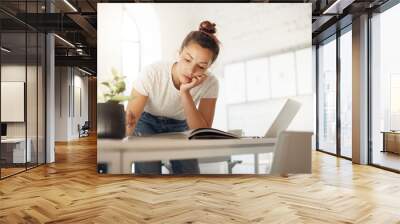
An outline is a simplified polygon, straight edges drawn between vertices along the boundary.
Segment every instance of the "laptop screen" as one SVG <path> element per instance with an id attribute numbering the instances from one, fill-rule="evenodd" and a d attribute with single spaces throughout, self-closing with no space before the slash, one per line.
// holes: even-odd
<path id="1" fill-rule="evenodd" d="M 5 123 L 1 123 L 1 136 L 7 136 L 7 124 Z"/>
<path id="2" fill-rule="evenodd" d="M 299 110 L 301 106 L 301 103 L 297 101 L 291 99 L 287 99 L 287 100 L 277 116 L 272 124 L 264 136 L 264 137 L 269 138 L 274 138 L 278 137 L 279 132 L 286 130 L 289 126 Z"/>

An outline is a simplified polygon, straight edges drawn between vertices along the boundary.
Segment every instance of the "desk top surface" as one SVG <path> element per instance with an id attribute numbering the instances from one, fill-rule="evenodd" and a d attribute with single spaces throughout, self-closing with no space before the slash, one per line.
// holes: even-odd
<path id="1" fill-rule="evenodd" d="M 25 140 L 25 138 L 14 138 L 8 137 L 4 139 L 1 139 L 1 143 L 17 143 L 24 142 Z M 29 141 L 30 139 L 28 138 L 27 140 Z"/>
<path id="2" fill-rule="evenodd" d="M 132 151 L 153 150 L 178 149 L 213 148 L 224 148 L 229 147 L 234 148 L 251 147 L 255 147 L 274 146 L 276 142 L 276 138 L 254 138 L 232 139 L 197 139 L 189 140 L 185 138 L 176 138 L 172 136 L 159 136 L 155 137 L 131 137 L 120 140 L 110 139 L 97 139 L 97 146 L 100 150 L 105 151 L 124 150 Z"/>
<path id="3" fill-rule="evenodd" d="M 381 131 L 381 133 L 390 134 L 399 134 L 400 136 L 400 131 Z"/>

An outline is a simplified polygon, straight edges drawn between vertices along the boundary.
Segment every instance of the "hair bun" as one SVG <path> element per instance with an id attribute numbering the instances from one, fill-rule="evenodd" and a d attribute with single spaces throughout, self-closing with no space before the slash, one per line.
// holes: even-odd
<path id="1" fill-rule="evenodd" d="M 209 34 L 215 34 L 216 32 L 216 27 L 215 29 L 216 24 L 214 23 L 209 22 L 211 21 L 205 21 L 201 22 L 201 23 L 199 27 L 199 31 L 201 31 L 205 32 Z"/>

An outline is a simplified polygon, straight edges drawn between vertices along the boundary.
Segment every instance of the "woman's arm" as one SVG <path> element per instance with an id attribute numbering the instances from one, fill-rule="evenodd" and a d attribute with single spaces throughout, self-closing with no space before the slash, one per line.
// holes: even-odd
<path id="1" fill-rule="evenodd" d="M 133 99 L 129 101 L 127 106 L 126 113 L 126 135 L 128 136 L 132 135 L 136 125 L 137 120 L 139 119 L 143 111 L 147 101 L 148 97 L 141 94 L 134 89 L 132 89 L 132 91 L 131 95 Z"/>
<path id="2" fill-rule="evenodd" d="M 194 102 L 192 97 L 188 91 L 181 91 L 181 97 L 184 110 L 189 128 L 189 129 L 204 128 L 209 128 L 212 126 L 214 115 L 216 102 L 217 98 L 209 98 L 201 99 L 200 102 L 199 109 L 197 109 Z"/>

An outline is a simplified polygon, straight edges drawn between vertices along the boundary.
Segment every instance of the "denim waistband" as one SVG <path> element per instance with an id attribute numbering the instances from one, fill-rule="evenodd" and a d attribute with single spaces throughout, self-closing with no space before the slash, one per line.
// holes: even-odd
<path id="1" fill-rule="evenodd" d="M 155 116 L 147 112 L 143 112 L 140 118 L 137 122 L 135 129 L 135 135 L 141 136 L 145 135 L 162 133 L 171 132 L 179 132 L 188 130 L 188 126 L 186 122 L 186 120 L 178 120 L 166 117 L 160 116 Z"/>
<path id="2" fill-rule="evenodd" d="M 144 122 L 153 124 L 154 125 L 158 125 L 156 124 L 163 125 L 186 125 L 186 120 L 177 120 L 172 118 L 161 116 L 156 116 L 144 111 L 141 116 L 140 119 L 141 120 Z"/>
<path id="3" fill-rule="evenodd" d="M 144 111 L 141 116 L 141 119 L 144 119 L 145 121 L 153 123 L 154 122 L 158 123 L 171 124 L 186 124 L 186 120 L 179 120 L 162 116 L 159 116 L 153 115 L 150 113 Z"/>

